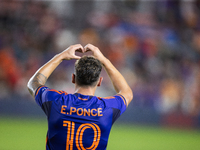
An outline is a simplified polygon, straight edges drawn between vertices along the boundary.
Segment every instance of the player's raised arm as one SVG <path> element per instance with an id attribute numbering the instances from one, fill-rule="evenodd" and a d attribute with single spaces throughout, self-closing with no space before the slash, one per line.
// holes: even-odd
<path id="1" fill-rule="evenodd" d="M 104 67 L 111 80 L 116 92 L 119 94 L 121 94 L 126 99 L 127 105 L 131 102 L 133 98 L 133 94 L 131 89 L 124 78 L 121 74 L 113 65 L 109 60 L 105 57 L 104 56 L 99 49 L 91 44 L 89 44 L 84 47 L 84 49 L 87 51 L 92 51 L 95 58 L 98 58 L 96 59 L 100 60 Z"/>
<path id="2" fill-rule="evenodd" d="M 34 97 L 36 91 L 38 87 L 45 84 L 48 78 L 51 74 L 56 68 L 63 60 L 78 59 L 80 59 L 80 57 L 75 55 L 75 51 L 84 52 L 84 51 L 83 47 L 79 44 L 78 44 L 68 47 L 67 49 L 60 53 L 56 55 L 49 61 L 44 65 L 36 71 L 36 72 L 30 79 L 27 85 L 29 91 L 32 96 Z"/>

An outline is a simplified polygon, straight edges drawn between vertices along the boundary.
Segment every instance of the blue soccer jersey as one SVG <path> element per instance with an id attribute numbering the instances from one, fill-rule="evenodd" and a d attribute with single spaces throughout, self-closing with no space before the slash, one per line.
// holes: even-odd
<path id="1" fill-rule="evenodd" d="M 69 94 L 63 91 L 59 91 L 42 86 L 37 89 L 35 96 L 35 99 L 37 103 L 43 110 L 47 116 L 48 120 L 48 129 L 46 143 L 46 149 L 49 150 L 105 150 L 107 146 L 108 139 L 111 128 L 112 125 L 115 121 L 126 109 L 126 102 L 123 96 L 118 94 L 112 97 L 108 97 L 102 98 L 94 96 L 83 95 L 78 93 L 73 94 Z"/>

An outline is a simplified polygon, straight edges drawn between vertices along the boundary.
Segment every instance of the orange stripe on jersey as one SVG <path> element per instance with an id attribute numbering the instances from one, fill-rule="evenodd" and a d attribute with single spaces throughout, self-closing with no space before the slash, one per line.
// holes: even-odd
<path id="1" fill-rule="evenodd" d="M 46 144 L 48 140 L 48 136 L 46 136 Z"/>
<path id="2" fill-rule="evenodd" d="M 45 86 L 40 86 L 37 90 L 35 96 L 36 96 L 41 88 Z"/>
<path id="3" fill-rule="evenodd" d="M 46 138 L 46 144 L 47 146 L 48 137 L 47 135 Z M 47 150 L 47 149 L 46 148 L 46 150 Z"/>
<path id="4" fill-rule="evenodd" d="M 83 100 L 89 100 L 87 99 L 86 99 L 78 97 L 78 99 Z"/>
<path id="5" fill-rule="evenodd" d="M 58 92 L 56 93 L 62 94 L 60 91 L 52 89 L 49 89 L 49 91 Z"/>
<path id="6" fill-rule="evenodd" d="M 116 97 L 110 96 L 108 97 L 104 97 L 104 99 L 114 99 Z"/>
<path id="7" fill-rule="evenodd" d="M 120 94 L 116 94 L 119 96 L 123 99 L 125 105 L 127 106 L 127 104 L 125 98 Z"/>
<path id="8" fill-rule="evenodd" d="M 60 91 L 53 89 L 49 89 L 49 91 L 57 92 L 58 94 L 62 94 L 65 93 L 63 94 L 68 95 L 68 93 L 64 91 Z"/>
<path id="9" fill-rule="evenodd" d="M 64 91 L 60 91 L 62 95 L 63 92 L 65 95 L 68 95 L 68 93 Z"/>

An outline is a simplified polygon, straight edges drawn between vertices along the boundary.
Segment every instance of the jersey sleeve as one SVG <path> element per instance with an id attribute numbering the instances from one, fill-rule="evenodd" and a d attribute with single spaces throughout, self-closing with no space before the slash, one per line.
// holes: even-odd
<path id="1" fill-rule="evenodd" d="M 41 86 L 39 87 L 38 88 L 35 93 L 35 100 L 37 104 L 41 107 L 42 107 L 42 104 L 46 101 L 48 100 L 45 100 L 45 94 L 43 94 L 48 88 L 49 90 L 49 88 L 45 86 Z"/>
<path id="2" fill-rule="evenodd" d="M 118 94 L 112 97 L 104 98 L 104 99 L 106 102 L 107 106 L 111 107 L 112 108 L 120 110 L 120 115 L 126 110 L 127 104 L 125 99 L 122 95 Z"/>
<path id="3" fill-rule="evenodd" d="M 121 114 L 120 115 L 126 110 L 127 106 L 126 100 L 125 99 L 122 95 L 118 94 L 114 96 L 116 99 L 116 103 L 119 110 L 120 108 Z"/>
<path id="4" fill-rule="evenodd" d="M 41 107 L 47 116 L 49 115 L 51 109 L 51 105 L 53 101 L 55 101 L 60 98 L 62 94 L 68 94 L 62 91 L 58 91 L 53 89 L 51 89 L 45 86 L 40 86 L 36 91 L 35 96 L 35 100 L 37 104 Z"/>
<path id="5" fill-rule="evenodd" d="M 110 97 L 103 98 L 103 99 L 106 104 L 106 108 L 111 109 L 112 109 L 112 124 L 116 121 L 123 112 L 125 112 L 127 106 L 125 98 L 122 95 L 118 94 L 117 95 Z"/>

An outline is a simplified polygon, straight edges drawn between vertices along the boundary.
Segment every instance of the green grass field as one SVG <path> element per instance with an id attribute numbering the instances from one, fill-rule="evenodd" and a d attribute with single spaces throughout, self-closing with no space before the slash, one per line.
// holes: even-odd
<path id="1" fill-rule="evenodd" d="M 132 125 L 123 125 L 116 123 L 113 127 L 110 136 L 107 150 L 200 150 L 200 130 L 182 130 L 168 129 L 152 127 L 143 127 Z M 22 119 L 18 118 L 14 119 L 10 118 L 0 117 L 0 150 L 45 150 L 45 143 L 46 133 L 47 127 L 46 120 L 38 119 Z"/>

